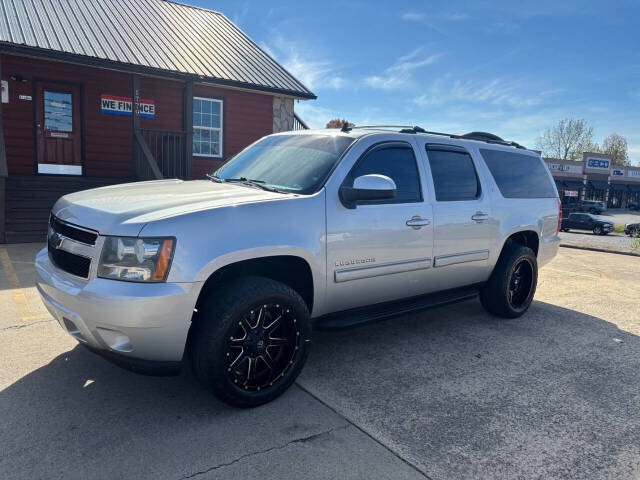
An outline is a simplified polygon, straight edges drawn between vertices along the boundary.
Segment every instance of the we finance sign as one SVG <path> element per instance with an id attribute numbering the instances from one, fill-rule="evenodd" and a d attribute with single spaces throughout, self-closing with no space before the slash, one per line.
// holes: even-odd
<path id="1" fill-rule="evenodd" d="M 123 97 L 106 94 L 101 94 L 101 110 L 103 114 L 123 116 L 132 116 L 132 97 Z M 153 100 L 140 99 L 139 108 L 140 117 L 144 118 L 155 119 L 155 104 Z"/>

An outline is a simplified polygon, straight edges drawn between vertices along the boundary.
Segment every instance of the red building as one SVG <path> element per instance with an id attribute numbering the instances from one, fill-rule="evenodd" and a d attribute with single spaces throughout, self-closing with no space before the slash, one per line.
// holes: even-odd
<path id="1" fill-rule="evenodd" d="M 14 0 L 0 3 L 0 76 L 2 80 L 2 101 L 0 109 L 0 242 L 43 241 L 49 210 L 60 195 L 83 189 L 120 182 L 166 178 L 198 178 L 255 140 L 271 132 L 305 128 L 293 112 L 293 100 L 316 97 L 221 13 L 162 0 Z"/>

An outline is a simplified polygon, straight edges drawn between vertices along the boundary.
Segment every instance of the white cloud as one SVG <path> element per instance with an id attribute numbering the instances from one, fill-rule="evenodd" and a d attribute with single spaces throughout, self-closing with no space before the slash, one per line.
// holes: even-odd
<path id="1" fill-rule="evenodd" d="M 418 48 L 408 54 L 397 59 L 395 63 L 386 69 L 383 74 L 370 76 L 365 78 L 365 83 L 372 88 L 387 90 L 391 90 L 403 88 L 413 84 L 413 80 L 412 71 L 435 63 L 444 54 L 421 55 L 423 48 Z"/>
<path id="2" fill-rule="evenodd" d="M 249 5 L 248 1 L 244 1 L 240 6 L 240 10 L 234 12 L 232 22 L 233 20 L 233 23 L 239 26 L 243 23 L 247 16 L 249 12 Z"/>
<path id="3" fill-rule="evenodd" d="M 451 12 L 431 13 L 427 14 L 419 12 L 407 12 L 400 15 L 401 19 L 408 21 L 422 22 L 426 20 L 431 20 L 448 21 L 452 22 L 468 20 L 470 18 L 469 14 L 462 12 Z"/>
<path id="4" fill-rule="evenodd" d="M 415 98 L 414 103 L 420 106 L 432 106 L 453 103 L 484 103 L 496 106 L 506 106 L 516 108 L 533 107 L 542 104 L 546 99 L 564 90 L 556 89 L 524 94 L 517 82 L 508 82 L 502 79 L 495 79 L 482 83 L 469 80 L 452 80 L 449 76 L 438 80 L 431 85 L 425 93 Z"/>
<path id="5" fill-rule="evenodd" d="M 408 12 L 403 14 L 402 13 L 401 17 L 403 20 L 414 21 L 421 21 L 425 18 L 425 14 L 423 13 Z"/>
<path id="6" fill-rule="evenodd" d="M 316 60 L 312 59 L 312 53 L 307 50 L 301 52 L 298 42 L 286 40 L 278 34 L 270 44 L 262 43 L 259 45 L 271 56 L 275 58 L 298 80 L 311 90 L 332 89 L 337 90 L 345 86 L 346 81 L 340 73 L 339 69 L 328 60 Z"/>

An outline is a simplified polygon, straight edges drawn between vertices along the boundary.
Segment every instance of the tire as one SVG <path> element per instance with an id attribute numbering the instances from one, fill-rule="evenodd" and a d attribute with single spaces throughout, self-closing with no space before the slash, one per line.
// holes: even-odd
<path id="1" fill-rule="evenodd" d="M 602 227 L 600 226 L 595 226 L 593 229 L 593 233 L 596 235 L 602 235 Z"/>
<path id="2" fill-rule="evenodd" d="M 307 305 L 297 292 L 285 284 L 264 277 L 246 277 L 232 282 L 200 304 L 191 334 L 189 354 L 193 371 L 198 381 L 213 392 L 220 400 L 235 407 L 250 408 L 269 402 L 284 393 L 296 379 L 307 359 L 311 334 L 311 327 Z"/>
<path id="3" fill-rule="evenodd" d="M 536 290 L 538 273 L 536 256 L 531 248 L 510 242 L 505 245 L 498 261 L 488 281 L 480 290 L 480 301 L 485 310 L 492 314 L 505 318 L 516 318 L 524 314 L 529 308 Z M 517 282 L 513 274 L 520 269 Z"/>

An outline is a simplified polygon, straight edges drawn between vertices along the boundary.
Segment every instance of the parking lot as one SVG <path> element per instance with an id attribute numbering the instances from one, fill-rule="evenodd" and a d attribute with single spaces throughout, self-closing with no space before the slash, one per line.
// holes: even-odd
<path id="1" fill-rule="evenodd" d="M 563 248 L 557 258 L 541 271 L 536 299 L 530 311 L 520 319 L 507 321 L 488 316 L 474 300 L 345 331 L 315 333 L 310 359 L 296 385 L 276 402 L 249 411 L 225 407 L 197 385 L 188 372 L 173 378 L 141 377 L 122 370 L 83 349 L 52 320 L 36 295 L 33 260 L 39 244 L 0 246 L 0 478 L 169 478 L 432 478 L 638 478 L 640 474 L 640 290 L 640 258 Z"/>

